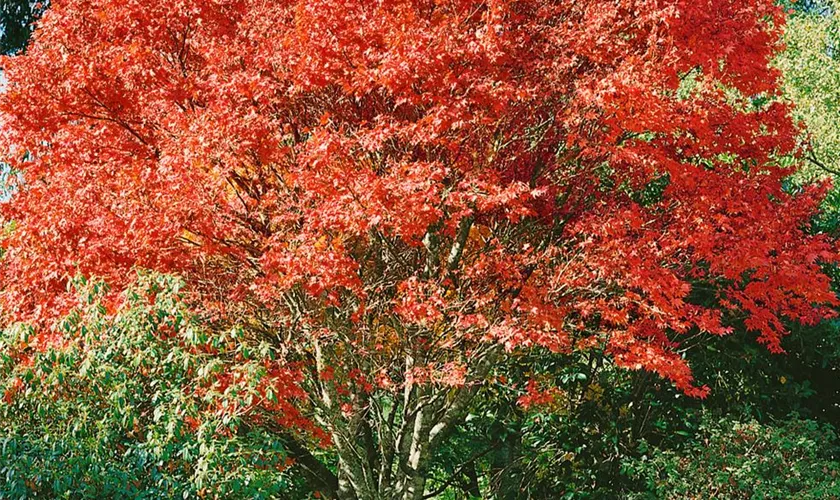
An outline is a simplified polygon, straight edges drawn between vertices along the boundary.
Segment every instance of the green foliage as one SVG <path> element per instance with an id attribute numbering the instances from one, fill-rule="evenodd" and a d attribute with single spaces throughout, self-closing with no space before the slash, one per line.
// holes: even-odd
<path id="1" fill-rule="evenodd" d="M 467 457 L 478 457 L 473 464 L 455 476 L 450 498 L 476 498 L 466 494 L 476 483 L 482 491 L 481 498 L 527 499 L 564 498 L 613 498 L 621 492 L 635 490 L 635 480 L 622 474 L 621 464 L 624 457 L 635 456 L 638 444 L 643 437 L 655 443 L 669 444 L 683 441 L 698 424 L 691 414 L 696 404 L 650 373 L 625 371 L 613 365 L 601 351 L 563 355 L 546 352 L 499 367 L 497 382 L 486 388 L 477 399 L 465 424 L 459 428 L 449 447 L 439 451 L 432 481 L 432 489 L 458 472 L 449 465 Z M 540 381 L 554 396 L 547 404 L 525 408 L 517 401 L 523 394 L 524 381 L 532 375 L 524 369 L 536 363 L 547 376 Z"/>
<path id="2" fill-rule="evenodd" d="M 17 52 L 25 47 L 29 39 L 36 21 L 49 5 L 49 0 L 1 0 L 0 5 L 0 53 L 6 54 Z"/>
<path id="3" fill-rule="evenodd" d="M 810 327 L 795 327 L 784 342 L 790 354 L 774 355 L 755 343 L 742 328 L 712 343 L 688 336 L 680 340 L 699 380 L 712 386 L 711 396 L 703 401 L 687 398 L 650 373 L 620 370 L 600 353 L 544 354 L 499 368 L 500 379 L 478 398 L 470 416 L 447 448 L 439 451 L 431 483 L 436 487 L 454 476 L 445 498 L 477 498 L 466 494 L 477 483 L 485 498 L 559 499 L 642 498 L 660 498 L 668 488 L 650 480 L 652 457 L 679 456 L 686 468 L 694 458 L 681 455 L 688 449 L 703 449 L 712 429 L 742 421 L 764 426 L 793 443 L 815 442 L 823 446 L 817 455 L 802 453 L 795 464 L 809 489 L 807 474 L 825 465 L 832 471 L 838 467 L 833 430 L 820 422 L 836 421 L 840 392 L 835 369 L 840 358 L 840 331 L 833 321 Z M 516 403 L 528 374 L 520 368 L 536 364 L 550 377 L 543 379 L 544 386 L 560 388 L 551 404 L 525 410 Z M 775 463 L 775 444 L 761 444 L 754 449 L 755 460 L 765 465 Z M 478 457 L 466 472 L 452 467 L 467 457 Z M 695 491 L 696 498 L 740 498 L 711 494 L 712 490 Z M 721 444 L 732 437 L 718 432 Z M 745 468 L 739 472 L 748 481 L 750 472 Z M 686 484 L 694 484 L 695 479 L 687 473 Z M 765 469 L 755 469 L 756 474 L 770 474 Z M 787 418 L 793 412 L 801 417 Z"/>
<path id="4" fill-rule="evenodd" d="M 834 431 L 830 426 L 795 418 L 775 424 L 762 424 L 754 420 L 743 422 L 705 418 L 697 436 L 682 449 L 665 451 L 647 448 L 645 443 L 641 443 L 642 458 L 628 461 L 624 466 L 626 473 L 644 480 L 648 490 L 640 494 L 631 494 L 628 498 L 690 498 L 823 499 L 840 497 L 840 465 L 837 461 L 838 448 Z"/>
<path id="5" fill-rule="evenodd" d="M 3 359 L 0 366 L 6 400 L 0 407 L 0 498 L 26 498 L 42 496 L 53 498 L 192 498 L 205 496 L 231 498 L 274 498 L 291 489 L 283 446 L 277 435 L 260 428 L 247 428 L 230 415 L 198 422 L 200 407 L 224 396 L 215 393 L 200 397 L 189 389 L 219 368 L 219 359 L 195 348 L 207 337 L 187 311 L 177 294 L 181 283 L 170 277 L 142 276 L 138 285 L 125 296 L 125 306 L 111 318 L 100 301 L 104 291 L 101 285 L 77 281 L 82 298 L 79 308 L 68 316 L 60 328 L 74 341 L 61 349 L 46 348 L 22 354 L 30 357 L 23 368 L 13 368 L 12 359 Z M 31 329 L 19 325 L 4 330 L 0 336 L 0 352 L 12 352 L 35 334 Z M 18 395 L 19 379 L 26 382 Z"/>
<path id="6" fill-rule="evenodd" d="M 785 48 L 776 60 L 776 66 L 781 70 L 783 77 L 783 90 L 785 98 L 794 104 L 794 117 L 803 124 L 803 148 L 810 167 L 803 170 L 799 177 L 806 180 L 840 172 L 840 43 L 840 20 L 837 15 L 837 6 L 835 0 L 809 1 L 802 2 L 788 2 L 791 14 L 788 18 L 784 40 Z"/>

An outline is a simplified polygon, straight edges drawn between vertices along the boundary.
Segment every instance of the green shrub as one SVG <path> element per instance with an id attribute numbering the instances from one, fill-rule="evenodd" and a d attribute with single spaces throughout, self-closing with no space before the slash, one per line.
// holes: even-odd
<path id="1" fill-rule="evenodd" d="M 631 495 L 631 498 L 659 498 L 700 499 L 713 498 L 736 499 L 825 499 L 840 498 L 840 464 L 837 460 L 837 436 L 830 426 L 796 418 L 765 426 L 755 421 L 741 422 L 726 420 L 714 421 L 706 417 L 696 437 L 679 450 L 664 451 L 657 449 L 646 450 L 642 443 L 642 457 L 627 461 L 624 466 L 624 473 L 644 481 L 647 487 L 647 492 Z"/>

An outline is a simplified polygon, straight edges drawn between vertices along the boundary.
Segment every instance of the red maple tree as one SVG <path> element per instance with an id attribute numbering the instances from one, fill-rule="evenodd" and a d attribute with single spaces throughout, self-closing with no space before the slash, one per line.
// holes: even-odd
<path id="1" fill-rule="evenodd" d="M 781 351 L 786 320 L 814 323 L 830 315 L 837 301 L 819 265 L 835 261 L 835 241 L 807 230 L 825 186 L 786 192 L 781 181 L 792 173 L 776 161 L 794 150 L 797 130 L 777 97 L 776 73 L 769 67 L 784 19 L 771 0 L 486 0 L 173 0 L 57 0 L 44 17 L 26 54 L 1 61 L 8 83 L 0 98 L 3 151 L 15 172 L 13 196 L 1 208 L 13 225 L 3 239 L 2 304 L 6 319 L 31 322 L 39 328 L 31 343 L 55 341 L 50 325 L 76 303 L 66 284 L 75 275 L 103 277 L 117 296 L 139 268 L 184 276 L 193 308 L 212 325 L 238 325 L 283 351 L 280 402 L 267 408 L 279 423 L 326 432 L 339 457 L 339 475 L 310 464 L 324 494 L 342 498 L 422 498 L 431 453 L 456 424 L 495 364 L 526 349 L 568 351 L 601 348 L 620 366 L 656 372 L 690 395 L 703 396 L 677 346 L 687 332 L 723 335 L 741 323 L 772 351 Z M 372 411 L 382 398 L 390 398 L 389 412 Z M 220 384 L 241 383 L 229 373 Z"/>

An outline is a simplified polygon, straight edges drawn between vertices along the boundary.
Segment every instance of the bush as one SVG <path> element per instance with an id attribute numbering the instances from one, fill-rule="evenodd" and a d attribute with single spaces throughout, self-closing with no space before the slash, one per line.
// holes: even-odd
<path id="1" fill-rule="evenodd" d="M 59 347 L 41 343 L 33 329 L 19 325 L 0 332 L 0 392 L 5 396 L 0 405 L 0 498 L 275 498 L 292 490 L 288 461 L 282 442 L 268 429 L 243 425 L 234 418 L 200 418 L 199 409 L 234 396 L 209 392 L 200 396 L 194 389 L 221 364 L 220 356 L 197 348 L 206 335 L 186 311 L 178 296 L 179 281 L 169 277 L 143 276 L 139 284 L 125 295 L 123 307 L 111 317 L 100 303 L 103 286 L 79 281 L 81 304 L 60 326 L 69 340 Z"/>
<path id="2" fill-rule="evenodd" d="M 840 465 L 837 461 L 837 437 L 833 428 L 813 421 L 794 418 L 771 425 L 761 424 L 754 420 L 745 422 L 726 420 L 715 421 L 706 417 L 696 438 L 677 451 L 653 449 L 647 450 L 642 443 L 642 457 L 630 460 L 624 464 L 624 473 L 644 481 L 647 487 L 647 492 L 631 495 L 631 498 L 688 498 L 823 499 L 840 498 Z"/>

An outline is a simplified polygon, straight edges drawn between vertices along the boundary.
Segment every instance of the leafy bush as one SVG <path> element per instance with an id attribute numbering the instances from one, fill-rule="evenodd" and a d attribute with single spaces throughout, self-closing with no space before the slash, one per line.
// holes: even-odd
<path id="1" fill-rule="evenodd" d="M 625 473 L 646 482 L 647 492 L 629 496 L 633 498 L 694 498 L 819 499 L 840 498 L 840 465 L 837 461 L 838 446 L 835 431 L 830 426 L 796 418 L 774 424 L 761 424 L 754 420 L 741 422 L 723 419 L 718 422 L 706 417 L 698 435 L 681 450 L 667 451 L 653 448 L 648 451 L 643 443 L 641 452 L 649 452 L 624 464 Z"/>
<path id="2" fill-rule="evenodd" d="M 103 286 L 77 281 L 82 295 L 81 305 L 60 325 L 69 342 L 60 346 L 18 348 L 31 343 L 32 330 L 18 325 L 0 333 L 0 387 L 6 400 L 0 405 L 0 498 L 179 498 L 183 497 L 272 498 L 290 489 L 287 458 L 278 436 L 264 429 L 245 426 L 232 417 L 198 420 L 198 408 L 233 395 L 207 392 L 202 398 L 190 389 L 221 366 L 220 356 L 198 349 L 204 334 L 187 313 L 178 296 L 179 282 L 170 277 L 146 276 L 126 294 L 124 304 L 115 316 L 108 316 L 99 301 Z"/>

